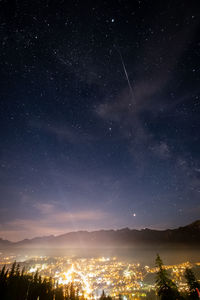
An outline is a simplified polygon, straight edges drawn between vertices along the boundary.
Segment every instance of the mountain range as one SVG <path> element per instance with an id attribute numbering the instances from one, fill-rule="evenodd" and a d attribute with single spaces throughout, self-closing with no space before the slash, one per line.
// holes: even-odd
<path id="1" fill-rule="evenodd" d="M 11 248 L 37 248 L 42 247 L 55 248 L 59 247 L 64 248 L 77 248 L 112 247 L 131 247 L 143 245 L 149 246 L 154 245 L 174 245 L 178 244 L 191 246 L 200 245 L 200 219 L 191 224 L 181 227 L 175 229 L 157 230 L 148 229 L 148 228 L 139 230 L 126 228 L 121 229 L 117 230 L 102 230 L 89 232 L 87 231 L 83 231 L 71 232 L 57 236 L 50 235 L 50 236 L 31 238 L 33 239 L 25 239 L 21 241 L 17 242 L 13 242 L 6 240 L 0 239 L 0 249 Z"/>

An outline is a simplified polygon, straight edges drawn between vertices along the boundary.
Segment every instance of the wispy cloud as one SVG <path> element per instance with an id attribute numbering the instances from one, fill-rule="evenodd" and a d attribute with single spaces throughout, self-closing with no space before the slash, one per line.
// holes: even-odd
<path id="1" fill-rule="evenodd" d="M 37 203 L 33 204 L 33 208 L 34 206 L 42 216 L 52 220 L 52 222 L 56 221 L 58 223 L 63 223 L 69 220 L 72 220 L 73 222 L 84 221 L 98 220 L 104 218 L 106 215 L 106 213 L 98 210 L 77 211 L 71 212 L 67 211 L 63 211 L 59 209 L 58 210 L 57 204 L 41 203 Z"/>
<path id="2" fill-rule="evenodd" d="M 37 236 L 54 234 L 56 235 L 66 233 L 66 232 L 84 229 L 95 229 L 95 222 L 101 221 L 103 223 L 108 217 L 108 213 L 104 212 L 100 210 L 74 211 L 66 211 L 58 208 L 56 204 L 42 203 L 37 203 L 33 204 L 33 208 L 35 208 L 38 213 L 38 217 L 33 219 L 21 218 L 17 218 L 15 219 L 0 225 L 0 235 L 12 240 L 18 240 L 27 237 L 29 238 Z"/>
<path id="3" fill-rule="evenodd" d="M 160 143 L 156 144 L 154 144 L 154 145 L 151 149 L 154 154 L 159 157 L 163 159 L 165 159 L 170 158 L 171 154 L 171 152 L 169 148 L 169 147 L 166 142 L 161 141 Z"/>
<path id="4" fill-rule="evenodd" d="M 90 142 L 94 140 L 94 137 L 89 134 L 78 127 L 74 127 L 68 126 L 66 124 L 62 126 L 46 122 L 36 121 L 30 121 L 30 126 L 34 128 L 44 132 L 45 133 L 55 136 L 57 140 L 61 142 L 64 141 L 73 144 L 85 143 Z"/>
<path id="5" fill-rule="evenodd" d="M 124 88 L 112 102 L 106 99 L 96 108 L 95 113 L 103 120 L 112 121 L 118 126 L 122 138 L 126 138 L 129 144 L 130 153 L 136 162 L 139 159 L 145 161 L 144 157 L 150 154 L 162 159 L 167 159 L 171 158 L 172 150 L 167 140 L 163 136 L 158 136 L 152 128 L 148 126 L 145 120 L 145 116 L 148 116 L 149 120 L 154 120 L 165 110 L 169 111 L 174 109 L 174 104 L 180 103 L 181 101 L 185 100 L 185 96 L 180 95 L 175 101 L 171 98 L 166 99 L 166 93 L 163 93 L 175 76 L 176 67 L 188 47 L 188 41 L 196 29 L 197 25 L 196 22 L 192 28 L 183 28 L 179 33 L 178 31 L 167 39 L 161 37 L 162 33 L 149 37 L 141 49 L 141 54 L 135 67 L 134 74 L 134 82 L 132 82 L 135 98 L 133 102 L 130 96 L 130 92 L 128 87 Z M 166 50 L 170 48 L 170 53 Z"/>

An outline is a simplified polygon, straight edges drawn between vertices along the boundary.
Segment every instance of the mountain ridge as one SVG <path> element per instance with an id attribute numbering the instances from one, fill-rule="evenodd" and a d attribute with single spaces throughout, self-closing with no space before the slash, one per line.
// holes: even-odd
<path id="1" fill-rule="evenodd" d="M 190 245 L 200 245 L 200 220 L 196 220 L 190 224 L 180 227 L 173 229 L 169 229 L 161 230 L 151 229 L 147 228 L 138 230 L 137 229 L 123 228 L 115 230 L 114 229 L 90 231 L 86 231 L 86 230 L 70 232 L 56 236 L 52 235 L 46 236 L 36 237 L 29 239 L 25 239 L 17 242 L 13 242 L 6 240 L 0 238 L 0 248 L 13 247 L 18 247 L 16 248 L 25 247 L 55 247 L 76 247 L 80 248 L 95 247 L 122 247 L 126 246 L 130 247 L 138 245 L 167 244 L 177 244 L 175 243 Z"/>

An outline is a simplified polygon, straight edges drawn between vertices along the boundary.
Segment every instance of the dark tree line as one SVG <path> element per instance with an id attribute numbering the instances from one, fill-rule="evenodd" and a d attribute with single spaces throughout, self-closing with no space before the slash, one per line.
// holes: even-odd
<path id="1" fill-rule="evenodd" d="M 78 293 L 78 289 L 74 289 L 73 283 L 64 286 L 64 287 L 56 285 L 52 278 L 46 278 L 42 279 L 38 272 L 33 275 L 26 274 L 24 269 L 21 271 L 19 265 L 14 262 L 10 270 L 6 269 L 5 266 L 0 271 L 0 299 L 3 300 L 64 300 L 84 300 L 84 297 L 79 297 Z"/>

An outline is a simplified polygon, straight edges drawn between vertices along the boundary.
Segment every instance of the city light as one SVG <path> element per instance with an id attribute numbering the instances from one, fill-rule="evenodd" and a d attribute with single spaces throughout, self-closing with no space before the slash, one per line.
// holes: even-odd
<path id="1" fill-rule="evenodd" d="M 76 290 L 78 290 L 79 294 L 89 299 L 97 299 L 101 294 L 103 290 L 112 297 L 117 298 L 119 294 L 123 295 L 123 299 L 137 299 L 137 297 L 144 295 L 152 289 L 155 289 L 155 281 L 149 282 L 145 279 L 151 274 L 155 274 L 158 270 L 157 268 L 146 265 L 143 266 L 138 263 L 128 263 L 115 257 L 72 258 L 65 256 L 52 257 L 44 256 L 36 256 L 34 257 L 27 258 L 24 262 L 20 261 L 20 267 L 26 266 L 26 270 L 29 274 L 33 274 L 37 271 L 42 277 L 52 277 L 55 283 L 61 286 L 68 285 L 72 283 Z M 199 267 L 200 263 L 192 264 L 188 262 L 184 262 L 180 264 L 168 265 L 163 267 L 170 272 L 173 280 L 177 285 L 180 291 L 183 291 L 187 289 L 184 277 L 185 269 L 194 266 Z M 0 267 L 1 267 L 5 264 L 9 268 L 12 262 L 18 258 L 14 257 L 5 257 L 1 256 Z"/>

